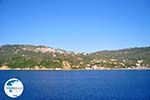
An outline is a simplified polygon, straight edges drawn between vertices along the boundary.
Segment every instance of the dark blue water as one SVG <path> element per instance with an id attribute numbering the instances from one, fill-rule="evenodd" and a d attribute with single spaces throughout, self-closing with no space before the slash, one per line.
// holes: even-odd
<path id="1" fill-rule="evenodd" d="M 136 70 L 130 71 L 118 71 L 113 70 L 111 71 L 0 71 L 0 100 L 150 100 L 150 71 L 134 71 Z M 24 86 L 24 91 L 22 95 L 16 99 L 12 99 L 6 96 L 3 89 L 4 84 L 8 79 L 14 77 L 19 79 L 23 82 Z"/>

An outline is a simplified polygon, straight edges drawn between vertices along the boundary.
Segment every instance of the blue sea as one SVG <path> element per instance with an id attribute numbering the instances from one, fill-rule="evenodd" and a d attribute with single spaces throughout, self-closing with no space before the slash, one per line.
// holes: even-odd
<path id="1" fill-rule="evenodd" d="M 150 100 L 150 71 L 146 70 L 105 70 L 101 71 L 0 71 L 0 100 Z M 19 97 L 15 99 L 13 99 L 7 96 L 4 92 L 4 83 L 11 78 L 17 78 L 22 81 L 24 85 L 24 89 L 23 94 Z"/>

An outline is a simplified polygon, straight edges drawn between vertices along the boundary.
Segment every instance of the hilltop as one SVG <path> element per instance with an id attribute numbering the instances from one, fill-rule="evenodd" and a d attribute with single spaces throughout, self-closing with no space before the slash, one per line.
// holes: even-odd
<path id="1" fill-rule="evenodd" d="M 45 46 L 25 45 L 2 45 L 4 46 L 0 46 L 0 69 L 23 69 L 28 70 L 32 69 L 37 70 L 41 69 L 42 70 L 53 69 L 58 70 L 65 69 L 63 70 L 76 69 L 118 69 L 122 68 L 129 69 L 143 69 L 150 68 L 150 47 L 133 48 L 116 50 L 102 51 L 91 53 L 77 53 L 64 50 L 60 49 L 53 48 Z"/>

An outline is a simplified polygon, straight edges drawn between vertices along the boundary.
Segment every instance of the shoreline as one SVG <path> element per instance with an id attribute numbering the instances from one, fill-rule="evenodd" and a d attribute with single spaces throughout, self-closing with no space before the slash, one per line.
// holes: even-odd
<path id="1" fill-rule="evenodd" d="M 24 70 L 28 71 L 32 70 L 30 71 L 93 71 L 97 70 L 95 71 L 109 70 L 150 70 L 150 68 L 148 67 L 144 67 L 130 68 L 131 67 L 127 68 L 97 68 L 99 69 L 95 68 L 97 69 L 92 68 L 88 69 L 84 68 L 80 69 L 74 69 L 68 68 L 70 69 L 58 68 L 47 68 L 43 67 L 39 68 L 40 67 L 30 68 L 11 68 L 7 66 L 2 66 L 1 68 L 0 66 L 0 71 L 5 70 L 13 70 L 20 71 Z"/>
<path id="2" fill-rule="evenodd" d="M 138 71 L 143 70 L 150 70 L 150 68 L 146 68 L 148 69 L 89 69 L 91 70 L 83 69 L 68 69 L 70 70 L 63 69 L 59 70 L 51 69 L 43 69 L 45 70 L 40 69 L 36 70 L 37 69 L 18 69 L 20 70 L 16 69 L 0 69 L 0 71 L 110 71 L 115 70 L 113 71 L 117 70 L 115 71 L 119 70 L 117 71 L 121 70 L 120 71 L 127 70 L 131 71 L 129 70 L 140 70 Z"/>

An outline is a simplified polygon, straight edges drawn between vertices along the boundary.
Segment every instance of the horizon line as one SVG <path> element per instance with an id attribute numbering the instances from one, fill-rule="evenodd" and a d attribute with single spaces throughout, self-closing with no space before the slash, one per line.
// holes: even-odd
<path id="1" fill-rule="evenodd" d="M 92 53 L 106 51 L 114 51 L 127 49 L 140 48 L 146 48 L 150 47 L 150 45 L 143 46 L 139 46 L 127 47 L 123 48 L 109 49 L 105 49 L 97 50 L 90 52 L 83 51 L 77 52 L 72 50 L 68 50 L 64 48 L 54 47 L 52 47 L 48 45 L 41 44 L 37 44 L 23 43 L 8 43 L 6 44 L 0 44 L 0 47 L 7 45 L 13 45 L 11 46 L 16 45 L 23 45 L 36 46 L 44 46 L 49 48 L 60 49 L 70 52 L 81 53 Z"/>

